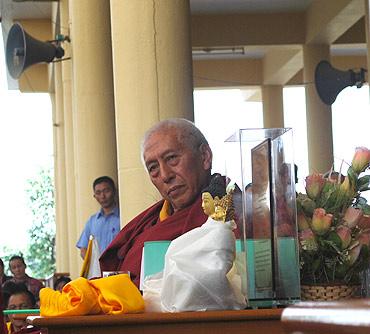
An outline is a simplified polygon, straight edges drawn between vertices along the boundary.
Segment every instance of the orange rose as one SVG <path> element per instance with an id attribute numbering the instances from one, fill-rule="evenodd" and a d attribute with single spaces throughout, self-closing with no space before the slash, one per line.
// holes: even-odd
<path id="1" fill-rule="evenodd" d="M 352 167 L 355 172 L 359 174 L 360 173 L 364 171 L 369 165 L 370 161 L 370 150 L 365 147 L 357 147 L 352 162 Z"/>
<path id="2" fill-rule="evenodd" d="M 322 174 L 314 174 L 307 176 L 305 180 L 306 184 L 306 192 L 309 198 L 313 199 L 313 200 L 317 198 L 320 195 L 323 188 L 326 182 L 326 181 Z"/>
<path id="3" fill-rule="evenodd" d="M 333 218 L 333 214 L 326 214 L 326 210 L 322 208 L 318 208 L 314 210 L 313 216 L 311 224 L 312 230 L 319 235 L 323 235 L 324 234 L 328 231 L 331 226 Z"/>

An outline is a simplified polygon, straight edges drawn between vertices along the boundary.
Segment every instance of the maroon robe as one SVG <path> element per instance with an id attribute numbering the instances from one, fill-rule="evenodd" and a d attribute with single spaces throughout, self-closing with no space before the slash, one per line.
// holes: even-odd
<path id="1" fill-rule="evenodd" d="M 128 223 L 119 233 L 100 257 L 100 265 L 102 271 L 130 271 L 132 281 L 139 287 L 140 281 L 141 261 L 144 242 L 149 241 L 168 240 L 172 240 L 185 233 L 195 228 L 200 226 L 208 219 L 204 213 L 201 206 L 201 195 L 192 205 L 173 214 L 163 221 L 159 222 L 159 214 L 164 201 L 162 200 L 140 214 Z"/>
<path id="2" fill-rule="evenodd" d="M 4 318 L 3 313 L 3 302 L 2 297 L 1 284 L 0 286 L 0 334 L 5 334 L 7 332 L 6 330 Z"/>

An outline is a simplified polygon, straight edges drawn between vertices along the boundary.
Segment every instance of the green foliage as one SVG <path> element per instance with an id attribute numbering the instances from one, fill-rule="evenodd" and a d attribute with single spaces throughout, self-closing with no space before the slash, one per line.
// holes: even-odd
<path id="1" fill-rule="evenodd" d="M 54 189 L 51 169 L 41 169 L 38 175 L 33 179 L 28 180 L 28 184 L 27 193 L 29 197 L 29 203 L 33 218 L 33 222 L 32 226 L 29 230 L 29 246 L 25 255 L 25 260 L 29 270 L 33 276 L 41 278 L 46 277 L 55 272 L 55 228 Z"/>

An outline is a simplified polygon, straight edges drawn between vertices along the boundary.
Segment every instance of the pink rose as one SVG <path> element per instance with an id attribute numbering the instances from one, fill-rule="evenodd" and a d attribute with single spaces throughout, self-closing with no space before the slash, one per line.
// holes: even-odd
<path id="1" fill-rule="evenodd" d="M 357 147 L 352 162 L 352 167 L 355 172 L 359 174 L 360 173 L 364 171 L 369 165 L 370 161 L 370 151 L 368 148 L 364 147 Z"/>
<path id="2" fill-rule="evenodd" d="M 312 230 L 319 235 L 323 235 L 324 234 L 328 231 L 332 224 L 333 216 L 332 214 L 326 214 L 326 213 L 325 209 L 321 208 L 317 208 L 316 210 L 315 208 L 313 215 L 311 225 Z"/>
<path id="3" fill-rule="evenodd" d="M 361 209 L 352 207 L 349 207 L 346 211 L 344 217 L 345 225 L 351 228 L 355 227 L 359 222 L 363 215 L 363 211 Z"/>
<path id="4" fill-rule="evenodd" d="M 341 247 L 342 249 L 346 249 L 349 245 L 351 242 L 351 229 L 347 226 L 341 225 L 337 227 L 336 232 L 337 234 L 341 240 Z"/>
<path id="5" fill-rule="evenodd" d="M 364 231 L 359 235 L 357 241 L 358 239 L 358 241 L 361 245 L 365 245 L 369 247 L 370 247 L 370 231 L 369 229 L 365 231 Z"/>
<path id="6" fill-rule="evenodd" d="M 326 181 L 322 174 L 314 174 L 307 176 L 305 180 L 306 184 L 306 192 L 309 198 L 313 199 L 313 200 L 317 198 L 320 195 L 323 188 L 326 182 Z"/>
<path id="7" fill-rule="evenodd" d="M 358 224 L 359 228 L 363 229 L 367 229 L 370 228 L 370 216 L 368 215 L 363 215 L 360 220 Z"/>

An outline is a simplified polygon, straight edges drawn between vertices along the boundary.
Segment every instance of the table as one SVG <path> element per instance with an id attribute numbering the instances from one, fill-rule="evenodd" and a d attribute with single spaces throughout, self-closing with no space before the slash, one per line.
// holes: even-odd
<path id="1" fill-rule="evenodd" d="M 282 324 L 287 333 L 314 334 L 366 334 L 370 333 L 370 299 L 359 299 L 353 300 L 330 302 L 302 302 L 295 305 L 287 307 L 282 314 Z"/>
<path id="2" fill-rule="evenodd" d="M 280 320 L 282 309 L 259 309 L 257 310 L 225 311 L 191 312 L 171 313 L 150 313 L 119 315 L 118 316 L 108 315 L 97 315 L 66 317 L 49 317 L 31 316 L 27 318 L 27 323 L 43 328 L 47 328 L 49 334 L 84 334 L 96 333 L 113 334 L 117 333 L 132 334 L 182 334 L 186 333 L 197 334 L 225 334 L 229 333 L 236 334 L 285 334 Z"/>

